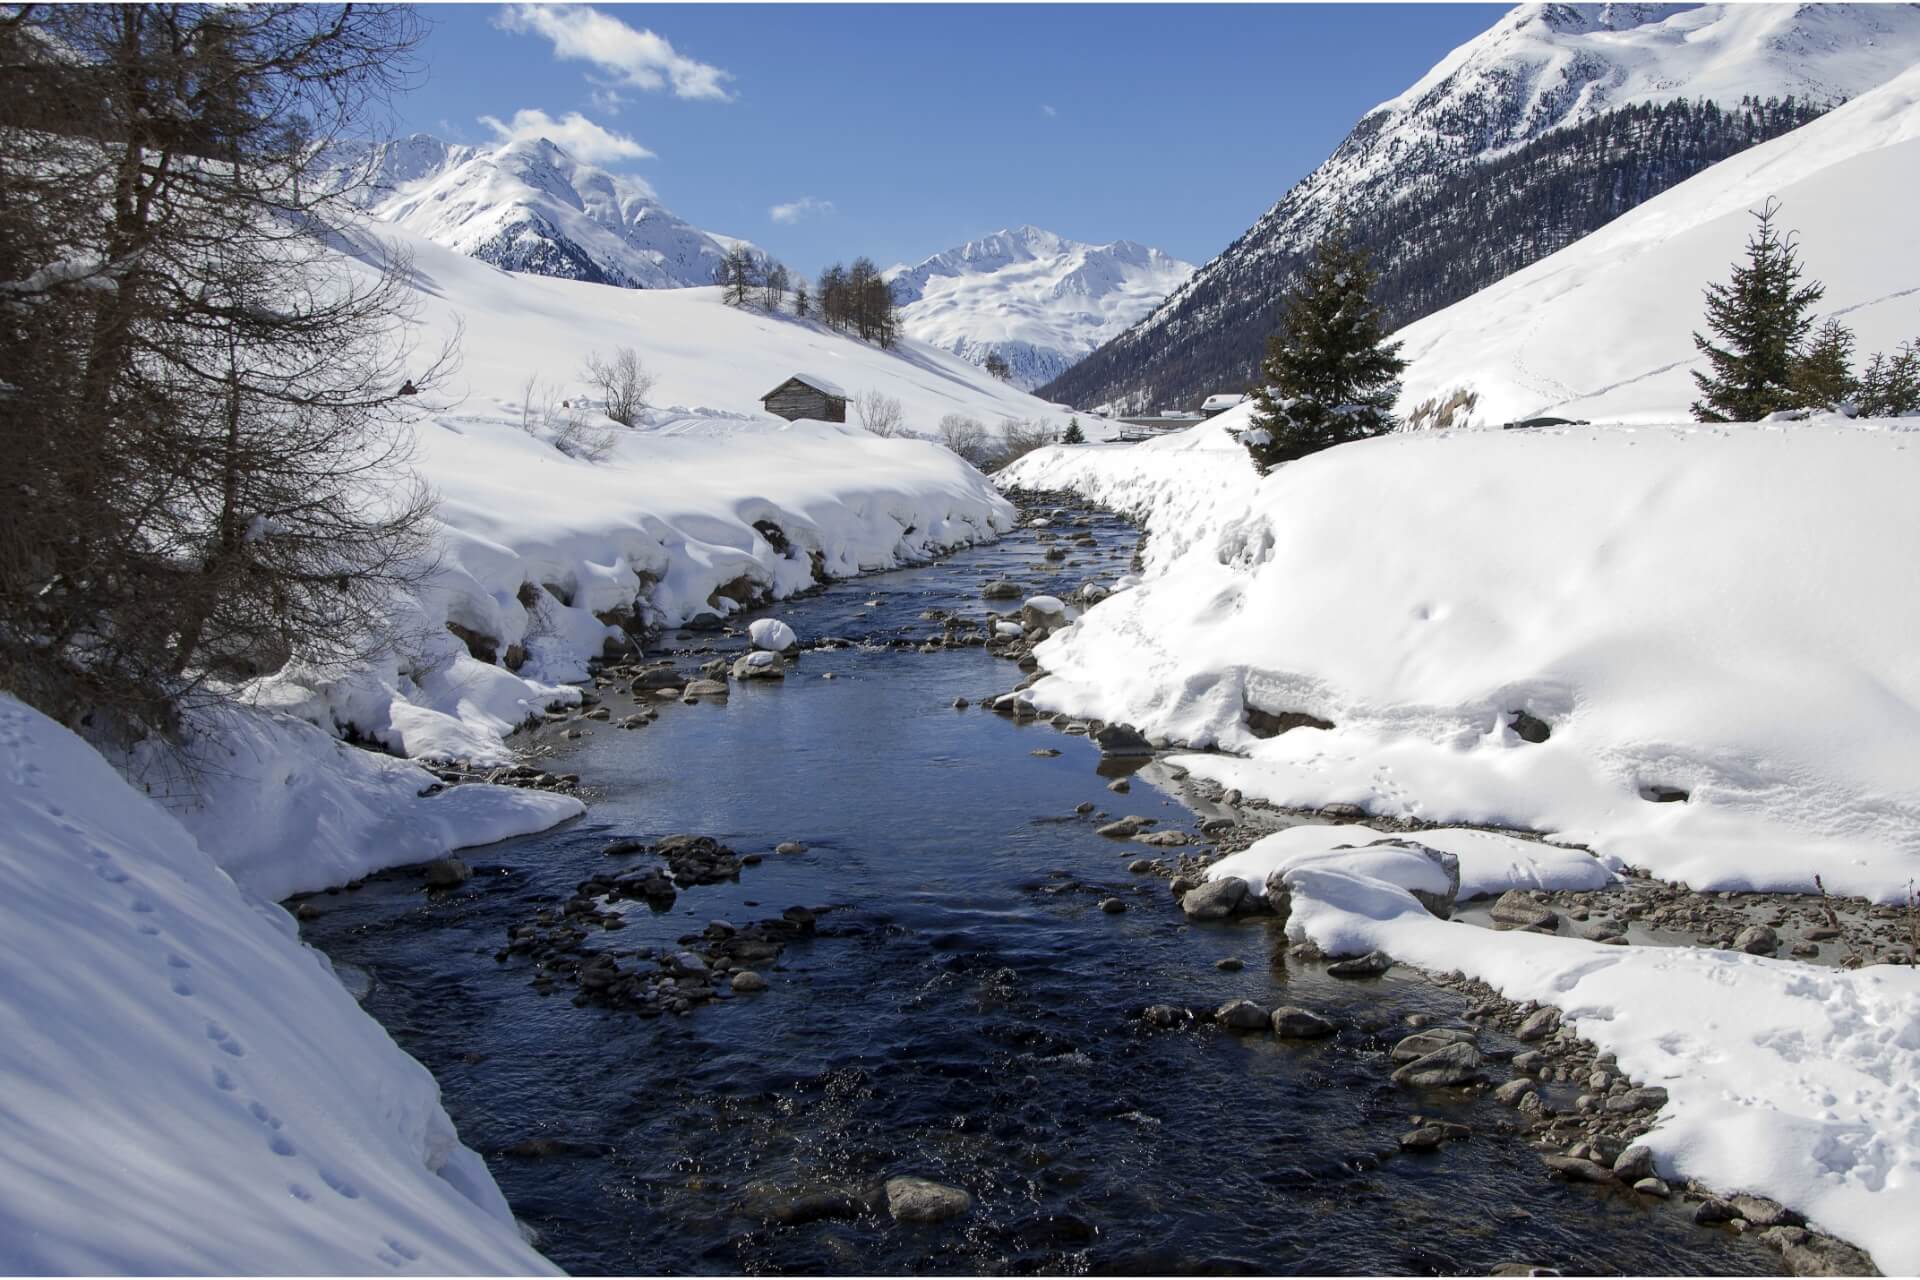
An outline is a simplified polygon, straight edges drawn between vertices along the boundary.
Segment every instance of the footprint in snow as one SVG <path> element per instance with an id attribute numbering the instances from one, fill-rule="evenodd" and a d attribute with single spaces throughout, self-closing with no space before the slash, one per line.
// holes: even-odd
<path id="1" fill-rule="evenodd" d="M 294 1144 L 283 1135 L 276 1133 L 269 1140 L 269 1148 L 274 1154 L 284 1157 L 291 1157 L 297 1154 Z"/>
<path id="2" fill-rule="evenodd" d="M 313 1194 L 303 1184 L 296 1182 L 288 1184 L 288 1193 L 295 1199 L 304 1203 L 313 1201 Z"/>
<path id="3" fill-rule="evenodd" d="M 396 1254 L 408 1261 L 417 1261 L 420 1256 L 418 1251 L 396 1237 L 385 1237 L 385 1244 Z"/>
<path id="4" fill-rule="evenodd" d="M 323 1169 L 319 1171 L 319 1175 L 324 1183 L 331 1189 L 344 1198 L 353 1199 L 359 1198 L 360 1194 L 352 1182 Z"/>
<path id="5" fill-rule="evenodd" d="M 237 1088 L 236 1082 L 229 1072 L 215 1065 L 212 1069 L 212 1076 L 215 1087 L 222 1091 L 231 1092 Z"/>

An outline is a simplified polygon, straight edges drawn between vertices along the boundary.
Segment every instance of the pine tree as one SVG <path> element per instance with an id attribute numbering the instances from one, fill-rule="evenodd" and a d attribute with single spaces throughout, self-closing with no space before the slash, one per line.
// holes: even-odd
<path id="1" fill-rule="evenodd" d="M 1252 427 L 1243 438 L 1261 472 L 1340 443 L 1383 434 L 1395 425 L 1391 410 L 1406 363 L 1399 355 L 1399 343 L 1389 343 L 1381 311 L 1370 296 L 1376 277 L 1365 250 L 1350 245 L 1345 227 L 1338 227 L 1318 244 L 1283 312 L 1280 330 L 1269 337 Z"/>
<path id="2" fill-rule="evenodd" d="M 1747 242 L 1747 262 L 1733 265 L 1731 282 L 1709 284 L 1706 290 L 1707 323 L 1717 342 L 1695 333 L 1695 347 L 1708 358 L 1709 371 L 1692 373 L 1702 397 L 1691 407 L 1697 420 L 1709 422 L 1754 421 L 1796 404 L 1793 382 L 1800 349 L 1813 322 L 1808 310 L 1824 293 L 1823 285 L 1800 282 L 1802 271 L 1791 235 L 1782 236 L 1774 227 L 1779 205 L 1771 200 L 1754 214 L 1759 224 Z"/>
<path id="3" fill-rule="evenodd" d="M 1857 406 L 1859 413 L 1865 417 L 1891 417 L 1920 413 L 1920 339 L 1903 344 L 1895 354 L 1875 353 L 1859 382 Z"/>
<path id="4" fill-rule="evenodd" d="M 1087 443 L 1084 432 L 1079 423 L 1077 416 L 1071 416 L 1067 427 L 1062 437 L 1062 443 L 1066 444 L 1075 445 Z"/>
<path id="5" fill-rule="evenodd" d="M 1837 319 L 1828 319 L 1816 332 L 1804 352 L 1794 363 L 1793 388 L 1797 407 L 1820 409 L 1851 403 L 1857 394 L 1859 383 L 1852 371 L 1852 356 L 1855 345 L 1855 335 Z"/>
<path id="6" fill-rule="evenodd" d="M 985 369 L 995 380 L 1008 381 L 1011 377 L 1011 367 L 1004 357 L 997 351 L 988 354 L 983 363 Z"/>

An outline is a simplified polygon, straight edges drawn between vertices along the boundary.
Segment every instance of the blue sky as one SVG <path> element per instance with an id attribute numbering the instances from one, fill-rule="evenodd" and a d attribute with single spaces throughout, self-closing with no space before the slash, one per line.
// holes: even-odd
<path id="1" fill-rule="evenodd" d="M 882 264 L 915 260 L 1005 226 L 1032 223 L 1086 242 L 1132 238 L 1198 263 L 1216 254 L 1330 151 L 1364 110 L 1402 91 L 1448 51 L 1493 24 L 1506 5 L 651 5 L 432 6 L 424 83 L 394 104 L 401 127 L 477 143 L 507 131 L 544 132 L 602 166 L 646 180 L 666 206 L 698 226 L 751 239 L 805 273 L 864 252 Z"/>

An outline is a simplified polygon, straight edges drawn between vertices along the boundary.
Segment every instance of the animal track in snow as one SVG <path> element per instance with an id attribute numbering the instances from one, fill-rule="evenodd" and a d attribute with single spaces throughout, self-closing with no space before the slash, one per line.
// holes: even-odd
<path id="1" fill-rule="evenodd" d="M 318 1171 L 321 1178 L 328 1187 L 344 1198 L 353 1199 L 359 1198 L 360 1194 L 358 1190 L 351 1181 L 323 1169 Z"/>

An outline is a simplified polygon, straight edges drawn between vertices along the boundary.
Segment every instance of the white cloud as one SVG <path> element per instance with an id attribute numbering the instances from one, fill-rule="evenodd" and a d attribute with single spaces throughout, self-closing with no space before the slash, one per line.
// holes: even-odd
<path id="1" fill-rule="evenodd" d="M 629 100 L 615 88 L 604 86 L 596 86 L 591 93 L 591 99 L 597 110 L 609 115 L 618 115 Z"/>
<path id="2" fill-rule="evenodd" d="M 771 220 L 776 223 L 789 224 L 799 221 L 803 216 L 832 214 L 836 210 L 832 201 L 818 200 L 810 196 L 804 196 L 798 200 L 771 206 L 769 213 Z"/>
<path id="3" fill-rule="evenodd" d="M 1040 108 L 1046 116 L 1051 118 L 1057 116 L 1057 112 L 1054 106 L 1043 103 Z"/>
<path id="4" fill-rule="evenodd" d="M 567 4 L 516 4 L 508 7 L 496 21 L 500 27 L 511 32 L 536 34 L 551 41 L 556 58 L 586 62 L 613 76 L 615 83 L 645 91 L 668 89 L 679 98 L 731 101 L 732 95 L 725 87 L 731 73 L 677 53 L 668 40 L 648 29 L 637 29 L 590 6 Z"/>
<path id="5" fill-rule="evenodd" d="M 518 109 L 508 123 L 490 115 L 480 117 L 481 122 L 493 131 L 503 143 L 544 137 L 557 144 L 577 159 L 590 164 L 601 164 L 650 158 L 655 154 L 629 136 L 613 132 L 576 112 L 570 112 L 556 120 L 541 109 Z"/>

